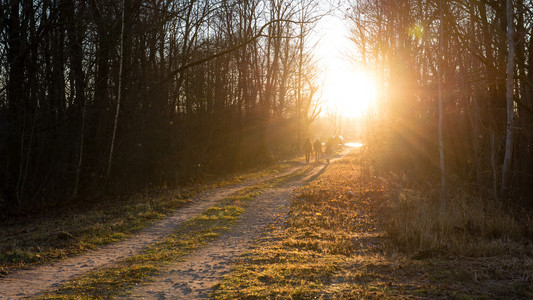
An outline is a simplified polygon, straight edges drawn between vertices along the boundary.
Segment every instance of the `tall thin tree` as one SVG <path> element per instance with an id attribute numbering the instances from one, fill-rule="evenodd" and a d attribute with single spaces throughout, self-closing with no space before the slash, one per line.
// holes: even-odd
<path id="1" fill-rule="evenodd" d="M 507 20 L 507 41 L 508 47 L 507 66 L 506 89 L 506 107 L 507 111 L 506 134 L 506 140 L 504 161 L 502 169 L 502 196 L 508 196 L 511 171 L 511 167 L 513 152 L 514 140 L 513 135 L 514 113 L 514 102 L 513 98 L 514 90 L 514 55 L 515 51 L 514 38 L 514 24 L 512 0 L 507 0 L 506 4 Z"/>
<path id="2" fill-rule="evenodd" d="M 438 130 L 439 150 L 440 160 L 441 182 L 441 213 L 444 215 L 446 212 L 446 175 L 444 153 L 443 128 L 443 97 L 442 76 L 443 58 L 444 30 L 444 15 L 443 11 L 444 9 L 443 0 L 439 0 L 439 13 L 440 17 L 439 36 L 438 66 L 437 72 L 438 80 L 438 105 L 439 109 Z"/>
<path id="3" fill-rule="evenodd" d="M 114 120 L 114 124 L 111 143 L 108 163 L 107 174 L 107 178 L 110 175 L 113 156 L 116 134 L 118 123 L 119 112 L 120 108 L 122 85 L 123 62 L 124 42 L 124 36 L 125 14 L 125 0 L 122 0 L 122 21 L 121 28 L 120 51 L 120 61 L 119 66 L 117 100 L 116 111 Z"/>

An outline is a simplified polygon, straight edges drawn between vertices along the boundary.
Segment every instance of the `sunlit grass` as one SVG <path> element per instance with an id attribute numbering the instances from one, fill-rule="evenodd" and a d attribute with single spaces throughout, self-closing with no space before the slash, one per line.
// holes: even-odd
<path id="1" fill-rule="evenodd" d="M 356 183 L 360 173 L 360 168 L 352 168 L 358 159 L 356 155 L 330 165 L 318 181 L 312 183 L 301 189 L 293 201 L 287 219 L 277 217 L 269 229 L 269 235 L 260 242 L 258 248 L 244 255 L 231 274 L 219 285 L 213 295 L 217 299 L 267 298 L 271 299 L 326 298 L 359 297 L 368 287 L 355 286 L 363 281 L 376 282 L 372 287 L 378 295 L 387 295 L 386 289 L 378 285 L 379 280 L 361 270 L 362 262 L 357 253 L 379 248 L 382 234 L 372 223 L 363 218 L 363 209 L 368 203 L 364 194 L 371 191 L 359 189 Z M 372 235 L 374 245 L 368 243 L 368 234 Z M 374 192 L 381 192 L 378 187 Z M 360 233 L 366 232 L 367 236 Z"/>
<path id="2" fill-rule="evenodd" d="M 424 259 L 423 252 L 418 252 L 417 244 L 398 252 L 401 242 L 390 228 L 402 226 L 413 230 L 421 218 L 430 219 L 436 215 L 425 215 L 425 205 L 412 198 L 394 208 L 388 204 L 390 192 L 382 181 L 372 177 L 372 170 L 359 166 L 360 162 L 367 163 L 371 158 L 353 155 L 330 165 L 319 181 L 306 186 L 294 199 L 287 218 L 277 217 L 269 229 L 269 234 L 258 242 L 257 248 L 242 256 L 232 272 L 218 285 L 212 296 L 217 299 L 323 299 L 444 298 L 474 299 L 483 298 L 531 298 L 533 294 L 533 260 L 523 255 L 510 256 L 511 252 L 498 256 L 478 258 L 453 255 L 448 252 L 432 253 Z M 500 213 L 494 220 L 501 225 L 487 225 L 487 228 L 498 226 L 509 229 L 516 229 L 505 215 Z M 466 208 L 476 208 L 468 204 L 461 210 L 453 205 L 449 208 L 457 210 L 456 214 L 467 214 Z M 439 240 L 438 231 L 426 231 L 435 241 Z M 513 247 L 515 243 L 508 239 L 501 242 Z M 473 246 L 478 238 L 471 236 Z M 454 214 L 450 214 L 451 220 L 458 217 Z M 391 219 L 391 214 L 395 214 L 398 219 Z M 465 245 L 458 241 L 454 246 Z M 491 212 L 498 215 L 498 209 Z M 445 240 L 455 237 L 451 234 Z"/>

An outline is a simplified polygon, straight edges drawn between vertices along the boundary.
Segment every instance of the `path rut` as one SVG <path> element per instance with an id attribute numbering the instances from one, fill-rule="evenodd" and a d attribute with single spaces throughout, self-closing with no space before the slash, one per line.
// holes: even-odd
<path id="1" fill-rule="evenodd" d="M 105 246 L 97 250 L 89 251 L 84 254 L 66 259 L 47 265 L 40 266 L 33 269 L 16 271 L 0 279 L 0 299 L 15 299 L 32 296 L 54 289 L 62 283 L 87 272 L 110 264 L 116 261 L 136 254 L 170 234 L 174 229 L 185 221 L 199 215 L 206 209 L 225 197 L 262 182 L 291 174 L 302 168 L 304 164 L 299 165 L 269 176 L 246 181 L 242 183 L 210 191 L 194 197 L 193 202 L 188 206 L 178 210 L 171 215 L 125 240 Z"/>
<path id="2" fill-rule="evenodd" d="M 285 183 L 278 187 L 267 189 L 250 203 L 246 211 L 241 217 L 238 224 L 227 233 L 205 247 L 198 250 L 184 258 L 184 262 L 173 265 L 164 270 L 162 274 L 156 277 L 153 282 L 138 286 L 122 299 L 207 299 L 214 285 L 220 281 L 226 273 L 230 271 L 232 264 L 237 257 L 253 247 L 253 243 L 262 233 L 265 225 L 269 223 L 277 212 L 284 213 L 288 207 L 291 194 L 296 188 L 319 176 L 328 166 L 324 164 L 318 164 L 312 170 Z"/>

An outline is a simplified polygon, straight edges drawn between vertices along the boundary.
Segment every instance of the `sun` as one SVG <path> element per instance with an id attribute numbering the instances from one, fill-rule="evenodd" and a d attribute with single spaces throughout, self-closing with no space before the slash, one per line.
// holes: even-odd
<path id="1" fill-rule="evenodd" d="M 344 68 L 330 70 L 324 75 L 323 99 L 328 111 L 341 113 L 344 117 L 361 117 L 366 115 L 371 106 L 376 102 L 376 85 L 372 77 L 363 71 L 351 70 Z"/>
<path id="2" fill-rule="evenodd" d="M 368 110 L 375 105 L 377 96 L 377 87 L 374 78 L 371 73 L 365 71 L 366 69 L 361 66 L 356 64 L 353 58 L 357 56 L 354 52 L 354 48 L 353 44 L 350 40 L 350 31 L 344 25 L 339 18 L 332 16 L 327 16 L 317 29 L 317 46 L 315 50 L 321 70 L 323 113 L 339 113 L 346 117 L 361 117 L 367 114 Z"/>

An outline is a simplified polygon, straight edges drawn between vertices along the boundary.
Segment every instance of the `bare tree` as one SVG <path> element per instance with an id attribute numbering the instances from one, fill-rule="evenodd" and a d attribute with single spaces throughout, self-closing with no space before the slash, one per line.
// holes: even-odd
<path id="1" fill-rule="evenodd" d="M 442 62 L 444 53 L 443 49 L 444 45 L 444 7 L 443 0 L 439 0 L 439 13 L 440 17 L 439 32 L 439 40 L 438 63 L 437 71 L 438 83 L 438 102 L 439 110 L 438 129 L 439 151 L 440 164 L 441 178 L 441 214 L 445 215 L 446 211 L 446 178 L 445 163 L 444 152 L 443 129 L 443 98 L 442 75 L 442 70 L 443 66 Z"/>
<path id="2" fill-rule="evenodd" d="M 365 60 L 376 74 L 384 91 L 379 101 L 380 109 L 379 127 L 384 131 L 376 134 L 387 138 L 389 145 L 395 145 L 395 151 L 383 149 L 390 168 L 398 172 L 409 170 L 424 177 L 434 174 L 440 169 L 439 176 L 442 186 L 461 177 L 462 183 L 476 183 L 478 192 L 487 197 L 505 197 L 516 200 L 530 198 L 533 192 L 526 180 L 533 177 L 533 169 L 531 157 L 530 119 L 532 115 L 531 71 L 526 62 L 531 60 L 533 51 L 530 27 L 533 5 L 526 1 L 406 1 L 363 0 L 353 2 L 347 16 L 353 25 L 352 38 L 359 52 L 364 54 Z M 446 169 L 441 168 L 444 161 Z"/>
<path id="3" fill-rule="evenodd" d="M 514 94 L 514 56 L 515 52 L 514 31 L 514 16 L 512 0 L 507 0 L 506 3 L 507 25 L 507 43 L 508 47 L 507 66 L 506 89 L 506 109 L 507 113 L 505 153 L 503 166 L 502 169 L 502 195 L 505 197 L 509 191 L 509 183 L 511 171 L 511 166 L 513 155 L 514 139 L 513 135 L 514 117 L 515 116 L 514 109 L 514 102 L 513 98 Z"/>
<path id="4" fill-rule="evenodd" d="M 120 58 L 118 80 L 117 100 L 112 137 L 110 145 L 109 159 L 108 162 L 107 172 L 106 176 L 109 177 L 111 170 L 112 161 L 113 157 L 118 121 L 122 92 L 122 79 L 123 71 L 124 37 L 125 15 L 125 11 L 126 7 L 125 4 L 125 0 L 123 0 L 122 3 L 121 28 L 120 43 Z"/>

